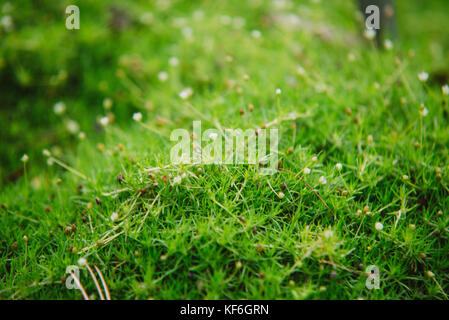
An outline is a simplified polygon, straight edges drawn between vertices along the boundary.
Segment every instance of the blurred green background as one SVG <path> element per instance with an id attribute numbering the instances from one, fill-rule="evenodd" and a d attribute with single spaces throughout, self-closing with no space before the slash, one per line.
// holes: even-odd
<path id="1" fill-rule="evenodd" d="M 102 132 L 96 121 L 104 111 L 103 100 L 109 98 L 113 100 L 115 119 L 125 125 L 129 123 L 130 115 L 140 109 L 153 107 L 152 92 L 153 84 L 157 82 L 157 73 L 163 68 L 167 68 L 168 59 L 174 51 L 179 52 L 178 41 L 184 36 L 181 26 L 183 16 L 205 16 L 210 21 L 228 16 L 245 17 L 243 28 L 263 30 L 270 27 L 270 2 L 252 0 L 247 2 L 237 1 L 121 1 L 87 0 L 81 1 L 27 0 L 1 1 L 0 52 L 0 127 L 1 144 L 0 153 L 2 186 L 14 181 L 21 176 L 22 165 L 19 160 L 24 152 L 35 158 L 45 146 L 73 146 L 77 140 L 76 128 L 100 140 Z M 399 30 L 399 38 L 402 48 L 412 48 L 423 69 L 430 72 L 432 80 L 439 84 L 448 82 L 449 38 L 448 0 L 416 1 L 396 1 Z M 354 14 L 357 4 L 353 1 L 302 1 L 319 7 L 317 11 L 328 19 L 330 25 L 337 25 L 350 32 L 357 33 L 361 30 Z M 183 61 L 192 61 L 182 64 L 182 77 L 189 77 L 188 71 L 196 72 L 201 66 L 205 53 L 198 54 L 199 48 L 194 45 L 189 47 L 185 46 Z M 120 77 L 120 68 L 133 69 L 143 71 L 140 76 L 145 83 L 145 90 L 137 100 L 133 86 Z M 70 4 L 78 5 L 81 13 L 81 30 L 68 31 L 65 27 L 65 8 Z M 53 112 L 54 104 L 63 100 L 67 110 L 62 118 Z M 281 5 L 289 5 L 301 16 L 301 2 L 277 1 Z M 202 83 L 192 75 L 197 92 L 208 86 L 207 78 Z M 40 163 L 33 162 L 32 167 Z"/>

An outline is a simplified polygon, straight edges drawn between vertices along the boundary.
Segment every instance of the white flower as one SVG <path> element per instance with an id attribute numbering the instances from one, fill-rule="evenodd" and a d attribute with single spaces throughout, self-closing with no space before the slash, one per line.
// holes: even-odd
<path id="1" fill-rule="evenodd" d="M 87 263 L 87 260 L 85 258 L 81 258 L 77 260 L 78 264 L 78 265 L 83 266 Z"/>
<path id="2" fill-rule="evenodd" d="M 422 117 L 426 117 L 427 116 L 429 111 L 428 110 L 422 103 L 420 106 L 420 114 Z"/>
<path id="3" fill-rule="evenodd" d="M 118 213 L 117 212 L 113 212 L 110 218 L 112 220 L 110 221 L 114 221 L 117 220 L 118 216 Z"/>
<path id="4" fill-rule="evenodd" d="M 423 108 L 425 109 L 421 110 L 421 115 L 424 117 L 428 115 L 428 109 L 427 108 Z"/>
<path id="5" fill-rule="evenodd" d="M 373 29 L 366 29 L 364 32 L 364 37 L 369 40 L 375 39 L 374 38 L 376 35 L 376 31 Z"/>
<path id="6" fill-rule="evenodd" d="M 171 57 L 169 60 L 169 65 L 173 67 L 175 67 L 179 65 L 179 59 L 176 57 Z"/>
<path id="7" fill-rule="evenodd" d="M 313 156 L 311 160 L 314 162 L 317 162 L 318 158 L 315 156 Z"/>
<path id="8" fill-rule="evenodd" d="M 246 25 L 246 20 L 242 17 L 234 17 L 233 22 L 233 26 L 237 29 L 239 29 Z"/>
<path id="9" fill-rule="evenodd" d="M 140 22 L 146 25 L 150 25 L 153 22 L 154 18 L 153 14 L 150 12 L 145 12 L 141 15 L 140 20 Z"/>
<path id="10" fill-rule="evenodd" d="M 379 231 L 383 230 L 383 224 L 379 222 L 376 222 L 375 225 L 375 229 Z"/>
<path id="11" fill-rule="evenodd" d="M 449 95 L 449 86 L 448 84 L 444 84 L 446 85 L 442 86 L 442 91 L 443 95 L 447 95 L 445 96 Z"/>
<path id="12" fill-rule="evenodd" d="M 418 75 L 418 79 L 422 82 L 426 82 L 428 79 L 429 75 L 428 73 L 423 71 L 424 72 L 419 73 Z"/>
<path id="13" fill-rule="evenodd" d="M 10 31 L 13 25 L 13 20 L 11 16 L 10 15 L 6 15 L 1 18 L 0 23 L 4 28 L 6 31 Z"/>
<path id="14" fill-rule="evenodd" d="M 343 170 L 342 169 L 342 164 L 341 163 L 337 163 L 336 165 L 336 169 L 339 171 Z"/>
<path id="15" fill-rule="evenodd" d="M 67 130 L 71 133 L 74 134 L 78 133 L 79 129 L 79 125 L 76 121 L 72 120 L 67 120 L 66 125 Z"/>
<path id="16" fill-rule="evenodd" d="M 48 166 L 52 166 L 54 163 L 54 162 L 53 158 L 48 158 L 47 160 L 47 164 Z"/>
<path id="17" fill-rule="evenodd" d="M 43 149 L 43 151 L 42 152 L 44 156 L 49 157 L 51 156 L 51 154 L 49 150 L 47 149 Z"/>
<path id="18" fill-rule="evenodd" d="M 29 160 L 29 158 L 27 154 L 24 154 L 21 159 L 22 162 L 27 163 Z"/>
<path id="19" fill-rule="evenodd" d="M 347 56 L 348 61 L 352 62 L 356 60 L 356 57 L 353 53 L 349 53 Z"/>
<path id="20" fill-rule="evenodd" d="M 310 169 L 306 167 L 305 169 L 304 167 L 304 174 L 308 174 L 306 175 L 310 174 L 311 170 Z"/>
<path id="21" fill-rule="evenodd" d="M 113 103 L 112 99 L 108 98 L 105 98 L 103 101 L 103 106 L 105 110 L 110 110 L 113 104 Z"/>
<path id="22" fill-rule="evenodd" d="M 200 10 L 195 10 L 193 13 L 193 18 L 196 20 L 202 20 L 204 17 L 205 16 L 204 11 Z"/>
<path id="23" fill-rule="evenodd" d="M 132 117 L 134 121 L 140 122 L 142 119 L 142 114 L 139 112 L 135 113 L 134 113 Z"/>
<path id="24" fill-rule="evenodd" d="M 173 184 L 179 184 L 181 182 L 182 178 L 179 176 L 175 176 L 177 177 L 173 178 Z"/>
<path id="25" fill-rule="evenodd" d="M 213 132 L 209 134 L 209 138 L 213 140 L 217 140 L 216 139 L 218 136 L 218 134 L 214 132 Z"/>
<path id="26" fill-rule="evenodd" d="M 391 50 L 393 47 L 393 43 L 390 39 L 386 39 L 384 42 L 384 46 L 386 50 Z"/>
<path id="27" fill-rule="evenodd" d="M 100 120 L 100 124 L 103 126 L 104 126 L 108 125 L 109 121 L 109 119 L 106 115 L 104 118 L 103 116 Z"/>
<path id="28" fill-rule="evenodd" d="M 168 73 L 164 71 L 162 71 L 158 73 L 158 78 L 161 82 L 165 82 L 168 78 Z"/>
<path id="29" fill-rule="evenodd" d="M 306 71 L 305 70 L 302 66 L 298 66 L 296 70 L 297 73 L 302 76 L 305 75 Z"/>
<path id="30" fill-rule="evenodd" d="M 224 25 L 228 25 L 232 22 L 232 18 L 230 16 L 226 15 L 222 15 L 221 17 L 220 15 L 220 22 Z"/>
<path id="31" fill-rule="evenodd" d="M 325 238 L 329 238 L 333 237 L 334 234 L 332 230 L 326 230 L 322 233 Z"/>
<path id="32" fill-rule="evenodd" d="M 85 132 L 81 132 L 78 134 L 78 138 L 81 140 L 85 140 L 86 139 L 86 135 Z"/>
<path id="33" fill-rule="evenodd" d="M 190 88 L 186 88 L 184 89 L 179 93 L 179 97 L 184 100 L 188 99 L 193 94 L 193 90 Z"/>
<path id="34" fill-rule="evenodd" d="M 187 39 L 192 39 L 193 37 L 193 31 L 191 27 L 187 26 L 185 27 L 183 27 L 181 31 L 182 35 Z"/>
<path id="35" fill-rule="evenodd" d="M 319 179 L 319 182 L 324 185 L 325 183 L 326 185 L 327 181 L 325 177 L 323 176 L 322 175 Z"/>
<path id="36" fill-rule="evenodd" d="M 282 89 L 278 88 L 276 90 L 276 95 L 280 95 L 282 91 L 280 90 Z"/>
<path id="37" fill-rule="evenodd" d="M 281 199 L 285 197 L 285 194 L 283 192 L 279 192 L 278 195 L 279 198 Z"/>
<path id="38" fill-rule="evenodd" d="M 251 32 L 251 36 L 254 38 L 256 38 L 256 39 L 261 37 L 261 32 L 258 30 L 254 30 Z"/>
<path id="39" fill-rule="evenodd" d="M 65 102 L 58 102 L 54 105 L 53 109 L 54 113 L 58 115 L 60 115 L 64 113 L 66 109 L 66 107 L 64 103 Z"/>

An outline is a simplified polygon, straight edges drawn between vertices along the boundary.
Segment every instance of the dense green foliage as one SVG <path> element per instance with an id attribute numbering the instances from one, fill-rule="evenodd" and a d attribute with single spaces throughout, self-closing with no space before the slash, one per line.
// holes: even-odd
<path id="1" fill-rule="evenodd" d="M 18 1 L 2 3 L 0 34 L 0 128 L 2 138 L 0 212 L 0 299 L 81 299 L 80 291 L 65 289 L 66 268 L 84 258 L 101 269 L 114 299 L 265 299 L 406 299 L 421 298 L 446 299 L 449 288 L 449 188 L 449 127 L 448 98 L 441 89 L 449 80 L 448 1 L 397 1 L 399 37 L 380 49 L 362 35 L 363 22 L 357 19 L 354 1 L 119 1 L 80 0 L 81 29 L 69 31 L 65 27 L 65 8 L 71 1 Z M 169 133 L 176 128 L 192 129 L 193 120 L 201 120 L 204 127 L 255 129 L 273 121 L 280 131 L 279 155 L 282 167 L 298 174 L 323 198 L 336 217 L 301 180 L 286 172 L 261 177 L 255 165 L 171 166 Z M 365 270 L 370 264 L 380 267 L 380 290 L 367 290 Z M 85 289 L 95 297 L 95 287 L 84 266 L 80 276 Z M 194 93 L 186 100 L 178 94 L 187 87 Z M 425 71 L 430 75 L 428 81 L 420 81 L 417 75 Z M 143 114 L 142 122 L 132 120 L 136 112 Z M 30 158 L 24 163 L 19 161 L 24 153 Z"/>

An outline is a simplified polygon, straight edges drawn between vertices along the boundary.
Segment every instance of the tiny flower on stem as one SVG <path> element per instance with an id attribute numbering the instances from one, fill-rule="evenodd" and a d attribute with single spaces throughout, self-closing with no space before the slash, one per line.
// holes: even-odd
<path id="1" fill-rule="evenodd" d="M 261 32 L 258 30 L 253 30 L 251 33 L 252 37 L 255 38 L 260 38 L 261 36 Z"/>
<path id="2" fill-rule="evenodd" d="M 103 106 L 105 110 L 110 110 L 112 107 L 113 103 L 112 99 L 108 98 L 105 98 L 103 101 Z"/>
<path id="3" fill-rule="evenodd" d="M 135 113 L 133 115 L 133 120 L 139 122 L 141 122 L 142 118 L 142 114 L 139 112 Z"/>
<path id="4" fill-rule="evenodd" d="M 385 49 L 389 51 L 390 50 L 393 48 L 393 43 L 390 39 L 386 39 L 384 42 L 384 45 Z"/>
<path id="5" fill-rule="evenodd" d="M 375 39 L 374 38 L 376 35 L 376 31 L 373 29 L 366 29 L 364 32 L 364 37 L 369 40 Z"/>
<path id="6" fill-rule="evenodd" d="M 74 134 L 78 133 L 79 129 L 79 125 L 76 121 L 72 120 L 67 120 L 66 125 L 67 130 L 72 134 Z"/>
<path id="7" fill-rule="evenodd" d="M 301 76 L 305 75 L 306 71 L 305 70 L 302 66 L 298 66 L 296 70 L 297 74 Z"/>
<path id="8" fill-rule="evenodd" d="M 100 120 L 100 124 L 103 126 L 107 126 L 109 123 L 109 119 L 106 115 L 104 118 L 103 116 Z"/>
<path id="9" fill-rule="evenodd" d="M 190 97 L 192 96 L 193 92 L 194 91 L 190 88 L 186 88 L 184 89 L 179 93 L 179 97 L 184 100 L 186 100 Z"/>
<path id="10" fill-rule="evenodd" d="M 426 117 L 427 116 L 429 111 L 428 110 L 422 103 L 420 106 L 420 114 L 422 117 Z"/>
<path id="11" fill-rule="evenodd" d="M 173 184 L 179 184 L 181 182 L 182 178 L 180 176 L 176 176 L 173 180 Z"/>
<path id="12" fill-rule="evenodd" d="M 159 81 L 164 82 L 168 79 L 168 73 L 164 71 L 162 71 L 158 73 L 158 77 Z"/>
<path id="13" fill-rule="evenodd" d="M 58 102 L 54 105 L 53 109 L 54 113 L 58 115 L 62 115 L 66 110 L 66 106 L 65 106 L 64 102 Z"/>
<path id="14" fill-rule="evenodd" d="M 442 86 L 442 91 L 443 95 L 444 95 L 448 96 L 449 94 L 449 86 L 448 84 L 444 84 L 446 85 Z"/>
<path id="15" fill-rule="evenodd" d="M 49 150 L 47 149 L 43 149 L 43 152 L 42 152 L 44 156 L 49 157 L 51 156 L 51 154 Z"/>
<path id="16" fill-rule="evenodd" d="M 383 224 L 380 222 L 376 222 L 375 226 L 376 230 L 380 231 L 383 230 Z"/>
<path id="17" fill-rule="evenodd" d="M 418 79 L 422 82 L 426 82 L 428 80 L 429 76 L 429 74 L 428 73 L 423 71 L 424 72 L 420 72 L 418 75 Z"/>
<path id="18" fill-rule="evenodd" d="M 169 65 L 173 67 L 175 67 L 179 65 L 179 59 L 176 57 L 171 57 L 169 60 Z"/>
<path id="19" fill-rule="evenodd" d="M 87 261 L 86 259 L 82 257 L 83 258 L 78 259 L 78 265 L 82 266 L 86 265 Z"/>
<path id="20" fill-rule="evenodd" d="M 110 219 L 112 220 L 110 221 L 114 221 L 113 222 L 118 219 L 118 213 L 117 212 L 113 212 Z"/>

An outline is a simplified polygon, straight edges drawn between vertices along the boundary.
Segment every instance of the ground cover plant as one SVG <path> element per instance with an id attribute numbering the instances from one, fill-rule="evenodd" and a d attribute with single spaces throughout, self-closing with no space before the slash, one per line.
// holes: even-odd
<path id="1" fill-rule="evenodd" d="M 449 287 L 448 233 L 449 215 L 448 111 L 449 43 L 446 1 L 396 2 L 399 38 L 384 38 L 379 48 L 370 32 L 363 32 L 364 22 L 352 1 L 202 1 L 134 1 L 129 3 L 91 0 L 80 3 L 81 29 L 66 30 L 64 14 L 68 1 L 14 1 L 2 3 L 0 38 L 1 163 L 0 222 L 0 298 L 5 299 L 83 299 L 82 291 L 66 289 L 67 267 L 78 264 L 83 285 L 91 299 L 100 299 L 85 262 L 99 267 L 113 299 L 447 299 Z M 279 129 L 279 173 L 260 176 L 259 165 L 175 165 L 170 162 L 170 133 L 179 127 L 192 131 L 192 122 L 199 120 L 207 128 Z M 379 290 L 366 288 L 366 267 L 373 265 L 379 268 Z"/>

